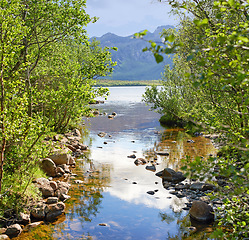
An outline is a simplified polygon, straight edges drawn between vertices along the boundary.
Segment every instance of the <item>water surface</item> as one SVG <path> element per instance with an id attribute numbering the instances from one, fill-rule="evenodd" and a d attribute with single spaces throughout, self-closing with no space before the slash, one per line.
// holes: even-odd
<path id="1" fill-rule="evenodd" d="M 182 210 L 187 200 L 183 198 L 179 199 L 163 188 L 161 179 L 154 174 L 166 167 L 179 169 L 182 159 L 187 155 L 192 157 L 197 156 L 206 156 L 215 152 L 211 143 L 203 137 L 192 138 L 196 143 L 188 143 L 189 136 L 180 129 L 167 129 L 161 126 L 158 121 L 160 114 L 148 110 L 150 107 L 141 102 L 141 97 L 146 88 L 142 87 L 112 87 L 110 91 L 110 96 L 104 104 L 94 105 L 103 114 L 93 118 L 83 118 L 84 125 L 81 130 L 85 133 L 82 139 L 83 143 L 88 144 L 90 149 L 89 153 L 77 161 L 77 167 L 73 171 L 79 175 L 71 180 L 72 187 L 69 193 L 72 197 L 67 203 L 67 208 L 65 216 L 60 217 L 58 221 L 52 225 L 41 227 L 42 231 L 47 233 L 47 238 L 35 238 L 39 239 L 135 239 L 159 239 L 167 239 L 178 236 L 180 240 L 184 230 L 183 226 L 190 224 L 186 211 Z M 146 159 L 150 162 L 146 165 L 135 166 L 133 158 L 127 158 L 132 154 Z M 158 156 L 155 151 L 168 151 L 169 156 Z M 146 170 L 145 167 L 154 164 L 157 172 Z M 113 120 L 106 117 L 114 111 L 117 115 Z M 105 132 L 106 136 L 102 138 L 98 136 L 98 132 Z M 82 184 L 74 183 L 76 179 L 83 180 Z M 147 191 L 154 191 L 155 195 L 149 195 Z"/>

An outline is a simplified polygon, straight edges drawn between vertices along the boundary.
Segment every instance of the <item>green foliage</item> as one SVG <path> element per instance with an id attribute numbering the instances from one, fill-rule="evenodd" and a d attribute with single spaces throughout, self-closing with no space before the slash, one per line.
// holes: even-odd
<path id="1" fill-rule="evenodd" d="M 214 237 L 221 239 L 240 239 L 248 237 L 248 171 L 249 117 L 248 57 L 249 49 L 248 27 L 249 21 L 248 2 L 235 0 L 217 1 L 196 1 L 186 0 L 182 1 L 172 0 L 170 3 L 174 12 L 180 16 L 181 20 L 178 31 L 165 30 L 162 34 L 166 40 L 163 48 L 152 42 L 149 50 L 153 52 L 157 62 L 161 60 L 158 55 L 166 53 L 175 53 L 173 69 L 166 68 L 162 90 L 151 88 L 145 93 L 145 101 L 153 104 L 155 108 L 164 114 L 170 114 L 187 121 L 191 121 L 211 131 L 220 132 L 229 150 L 223 157 L 211 158 L 206 161 L 200 158 L 187 160 L 185 169 L 191 176 L 201 180 L 211 180 L 215 177 L 223 177 L 227 183 L 227 187 L 219 187 L 218 196 L 224 199 L 224 210 L 221 209 L 222 216 L 219 220 L 220 228 L 214 233 Z"/>
<path id="2" fill-rule="evenodd" d="M 84 27 L 93 20 L 85 11 L 85 0 L 42 0 L 38 1 L 32 0 L 24 1 L 18 0 L 10 1 L 2 0 L 0 6 L 0 131 L 0 209 L 13 208 L 16 212 L 22 204 L 36 193 L 30 189 L 32 180 L 38 170 L 38 161 L 49 153 L 51 147 L 41 139 L 52 131 L 65 131 L 70 122 L 80 118 L 88 109 L 88 102 L 98 96 L 108 95 L 108 91 L 104 88 L 95 89 L 93 87 L 97 78 L 111 73 L 115 64 L 111 60 L 110 52 L 107 48 L 102 49 L 97 42 L 88 43 Z"/>

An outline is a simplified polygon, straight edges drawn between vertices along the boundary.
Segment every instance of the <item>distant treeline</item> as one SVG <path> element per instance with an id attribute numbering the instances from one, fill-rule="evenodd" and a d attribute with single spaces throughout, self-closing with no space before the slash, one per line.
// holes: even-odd
<path id="1" fill-rule="evenodd" d="M 124 80 L 111 80 L 101 79 L 97 81 L 96 82 L 95 86 L 98 87 L 103 87 L 120 86 L 146 86 L 157 85 L 157 86 L 161 85 L 161 84 L 160 80 L 140 80 L 136 81 Z"/>

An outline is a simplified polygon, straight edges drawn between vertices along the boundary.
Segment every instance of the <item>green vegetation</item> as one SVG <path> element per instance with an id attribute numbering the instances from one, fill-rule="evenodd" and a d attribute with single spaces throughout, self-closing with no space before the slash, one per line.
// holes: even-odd
<path id="1" fill-rule="evenodd" d="M 249 67 L 248 63 L 249 53 L 249 38 L 248 34 L 249 18 L 249 5 L 247 1 L 232 0 L 218 1 L 172 0 L 170 3 L 174 12 L 180 16 L 182 20 L 177 31 L 170 29 L 161 32 L 165 39 L 165 47 L 159 46 L 151 40 L 151 47 L 147 49 L 153 52 L 157 62 L 161 62 L 163 58 L 162 54 L 175 54 L 173 67 L 166 66 L 162 83 L 163 87 L 159 90 L 155 86 L 148 88 L 144 96 L 144 102 L 153 103 L 155 109 L 166 115 L 170 119 L 189 121 L 201 126 L 206 130 L 220 134 L 226 146 L 226 151 L 222 150 L 218 157 L 203 161 L 200 157 L 194 160 L 190 159 L 186 162 L 187 166 L 184 169 L 197 179 L 202 180 L 205 176 L 211 181 L 215 178 L 224 180 L 226 187 L 220 187 L 217 195 L 223 199 L 225 208 L 220 210 L 220 217 L 218 214 L 218 229 L 212 234 L 215 239 L 242 239 L 248 237 L 249 227 L 248 201 L 249 191 L 248 181 L 249 177 L 249 96 Z M 144 35 L 146 33 L 139 33 L 137 37 Z"/>
<path id="2" fill-rule="evenodd" d="M 31 182 L 38 172 L 38 161 L 47 155 L 51 149 L 44 140 L 44 136 L 57 132 L 62 132 L 66 130 L 72 121 L 75 122 L 83 114 L 88 111 L 88 102 L 98 96 L 104 96 L 108 94 L 107 89 L 99 88 L 93 88 L 96 78 L 105 76 L 112 72 L 114 64 L 111 60 L 110 53 L 107 48 L 102 49 L 96 41 L 90 43 L 86 37 L 84 27 L 90 22 L 95 21 L 85 11 L 85 0 L 41 0 L 37 1 L 31 0 L 24 1 L 20 0 L 2 0 L 0 4 L 0 104 L 1 111 L 0 118 L 0 203 L 1 215 L 6 208 L 17 212 L 32 197 L 38 196 L 32 187 Z M 42 175 L 41 171 L 38 175 Z"/>
<path id="3" fill-rule="evenodd" d="M 95 86 L 98 87 L 103 87 L 120 86 L 149 86 L 154 85 L 158 86 L 162 84 L 161 83 L 159 80 L 141 80 L 137 81 L 125 80 L 115 80 L 99 79 L 98 82 L 96 82 Z"/>

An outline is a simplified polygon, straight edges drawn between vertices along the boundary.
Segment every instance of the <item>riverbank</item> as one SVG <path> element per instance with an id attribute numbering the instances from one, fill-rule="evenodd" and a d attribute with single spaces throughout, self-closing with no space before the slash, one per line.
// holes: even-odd
<path id="1" fill-rule="evenodd" d="M 30 202 L 28 206 L 16 215 L 10 211 L 6 211 L 3 218 L 1 220 L 1 225 L 3 226 L 0 230 L 0 239 L 7 239 L 19 236 L 23 232 L 27 232 L 36 227 L 45 223 L 54 222 L 60 215 L 64 214 L 66 207 L 65 202 L 72 197 L 67 194 L 70 188 L 69 182 L 71 177 L 75 177 L 77 175 L 72 173 L 72 170 L 76 164 L 75 159 L 83 155 L 88 149 L 88 147 L 80 143 L 81 137 L 80 130 L 76 129 L 71 132 L 61 135 L 56 135 L 52 138 L 45 138 L 46 143 L 54 146 L 54 152 L 45 159 L 41 159 L 40 163 L 40 167 L 48 177 L 44 178 L 33 179 L 32 183 L 33 187 L 40 191 L 41 199 L 30 199 Z"/>

